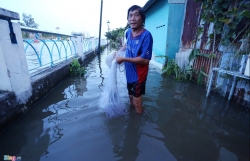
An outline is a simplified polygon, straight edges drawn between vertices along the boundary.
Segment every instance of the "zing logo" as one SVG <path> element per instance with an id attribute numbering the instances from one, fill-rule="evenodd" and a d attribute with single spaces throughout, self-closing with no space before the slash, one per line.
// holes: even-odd
<path id="1" fill-rule="evenodd" d="M 3 159 L 6 160 L 17 161 L 21 161 L 21 157 L 12 156 L 6 155 L 4 155 Z"/>

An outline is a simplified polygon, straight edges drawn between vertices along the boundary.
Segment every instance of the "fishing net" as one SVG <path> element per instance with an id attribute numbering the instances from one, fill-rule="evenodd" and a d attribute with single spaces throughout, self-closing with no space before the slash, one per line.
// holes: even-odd
<path id="1" fill-rule="evenodd" d="M 126 115 L 126 110 L 125 105 L 120 96 L 118 91 L 117 82 L 117 71 L 118 67 L 120 70 L 118 71 L 122 71 L 121 68 L 124 68 L 123 65 L 124 67 L 123 62 L 121 65 L 117 64 L 116 60 L 114 59 L 116 55 L 117 56 L 123 56 L 125 55 L 125 51 L 120 51 L 115 54 L 115 52 L 113 52 L 106 56 L 105 63 L 110 67 L 110 71 L 108 76 L 107 79 L 107 83 L 106 83 L 103 91 L 100 96 L 98 104 L 99 108 L 100 109 L 106 112 L 106 116 L 110 118 L 112 118 L 124 115 L 125 113 Z"/>
<path id="2" fill-rule="evenodd" d="M 122 51 L 116 52 L 114 51 L 107 55 L 105 59 L 105 62 L 110 69 L 111 67 L 112 62 L 116 56 L 125 57 L 125 52 L 127 51 L 123 50 Z M 116 65 L 120 70 L 120 72 L 124 71 L 120 69 L 122 69 L 124 68 L 124 63 L 120 63 L 122 64 L 117 65 L 119 64 Z"/>

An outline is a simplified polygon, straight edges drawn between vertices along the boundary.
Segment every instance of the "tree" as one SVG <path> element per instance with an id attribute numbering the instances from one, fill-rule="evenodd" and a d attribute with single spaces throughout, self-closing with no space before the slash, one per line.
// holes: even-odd
<path id="1" fill-rule="evenodd" d="M 126 29 L 122 28 L 116 28 L 116 30 L 113 30 L 105 33 L 105 37 L 108 39 L 114 41 L 112 42 L 120 43 L 121 38 L 123 37 L 124 31 Z"/>
<path id="2" fill-rule="evenodd" d="M 34 18 L 31 18 L 33 17 L 29 14 L 28 16 L 26 13 L 23 13 L 22 16 L 23 16 L 23 20 L 24 24 L 26 27 L 35 28 L 37 29 L 39 25 L 36 23 L 35 22 Z M 21 23 L 20 24 L 22 27 Z"/>
<path id="3" fill-rule="evenodd" d="M 32 18 L 32 16 L 30 14 L 28 15 L 25 13 L 22 14 L 23 18 L 23 22 L 18 21 L 18 22 L 20 25 L 21 26 L 33 28 L 36 28 L 37 29 L 39 25 L 36 23 L 35 22 L 34 18 Z M 24 38 L 28 38 L 29 36 L 29 32 L 22 32 L 23 39 Z"/>

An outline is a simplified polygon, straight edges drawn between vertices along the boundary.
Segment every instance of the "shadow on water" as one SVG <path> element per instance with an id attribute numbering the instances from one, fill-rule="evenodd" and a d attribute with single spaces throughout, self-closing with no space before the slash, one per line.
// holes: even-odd
<path id="1" fill-rule="evenodd" d="M 84 77 L 68 77 L 42 100 L 31 108 L 21 119 L 16 122 L 0 135 L 0 156 L 7 155 L 21 157 L 22 161 L 49 160 L 108 160 L 131 161 L 135 160 L 140 161 L 160 161 L 164 160 L 173 161 L 249 161 L 249 107 L 245 107 L 231 102 L 213 93 L 207 98 L 205 95 L 204 87 L 190 82 L 178 82 L 168 77 L 161 76 L 153 66 L 151 66 L 146 87 L 146 94 L 143 98 L 144 113 L 141 115 L 135 114 L 133 109 L 129 105 L 124 74 L 118 75 L 118 86 L 120 94 L 128 108 L 127 114 L 118 118 L 108 119 L 104 113 L 98 109 L 97 104 L 100 95 L 105 85 L 109 71 L 104 61 L 108 51 L 104 50 L 103 54 L 94 58 L 86 67 L 88 72 Z"/>

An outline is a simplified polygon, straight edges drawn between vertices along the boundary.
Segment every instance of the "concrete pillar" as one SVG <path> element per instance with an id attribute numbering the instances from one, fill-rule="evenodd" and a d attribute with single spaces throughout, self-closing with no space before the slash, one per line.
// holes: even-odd
<path id="1" fill-rule="evenodd" d="M 22 103 L 26 103 L 31 95 L 31 83 L 25 54 L 20 25 L 17 23 L 9 22 L 12 20 L 19 20 L 19 14 L 14 12 L 3 9 L 0 8 L 0 65 L 0 90 L 7 91 L 12 91 L 16 94 L 17 102 Z M 13 32 L 16 39 L 16 43 L 11 40 L 14 40 L 10 38 L 11 28 L 13 28 Z"/>
<path id="2" fill-rule="evenodd" d="M 93 40 L 95 39 L 91 38 L 90 40 L 91 44 L 90 48 L 92 48 L 89 50 L 93 51 L 94 49 L 94 41 Z"/>
<path id="3" fill-rule="evenodd" d="M 70 39 L 74 42 L 76 49 L 77 55 L 81 57 L 83 61 L 84 57 L 83 46 L 82 37 L 82 36 L 75 36 Z"/>
<path id="4" fill-rule="evenodd" d="M 2 49 L 1 42 L 0 45 L 0 90 L 7 91 L 12 91 L 11 83 L 9 77 L 8 73 L 9 73 L 8 69 L 6 65 L 4 54 Z M 1 41 L 1 32 L 0 34 L 0 43 Z M 1 26 L 0 24 L 0 28 L 1 30 Z M 1 19 L 0 22 L 1 24 Z"/>

